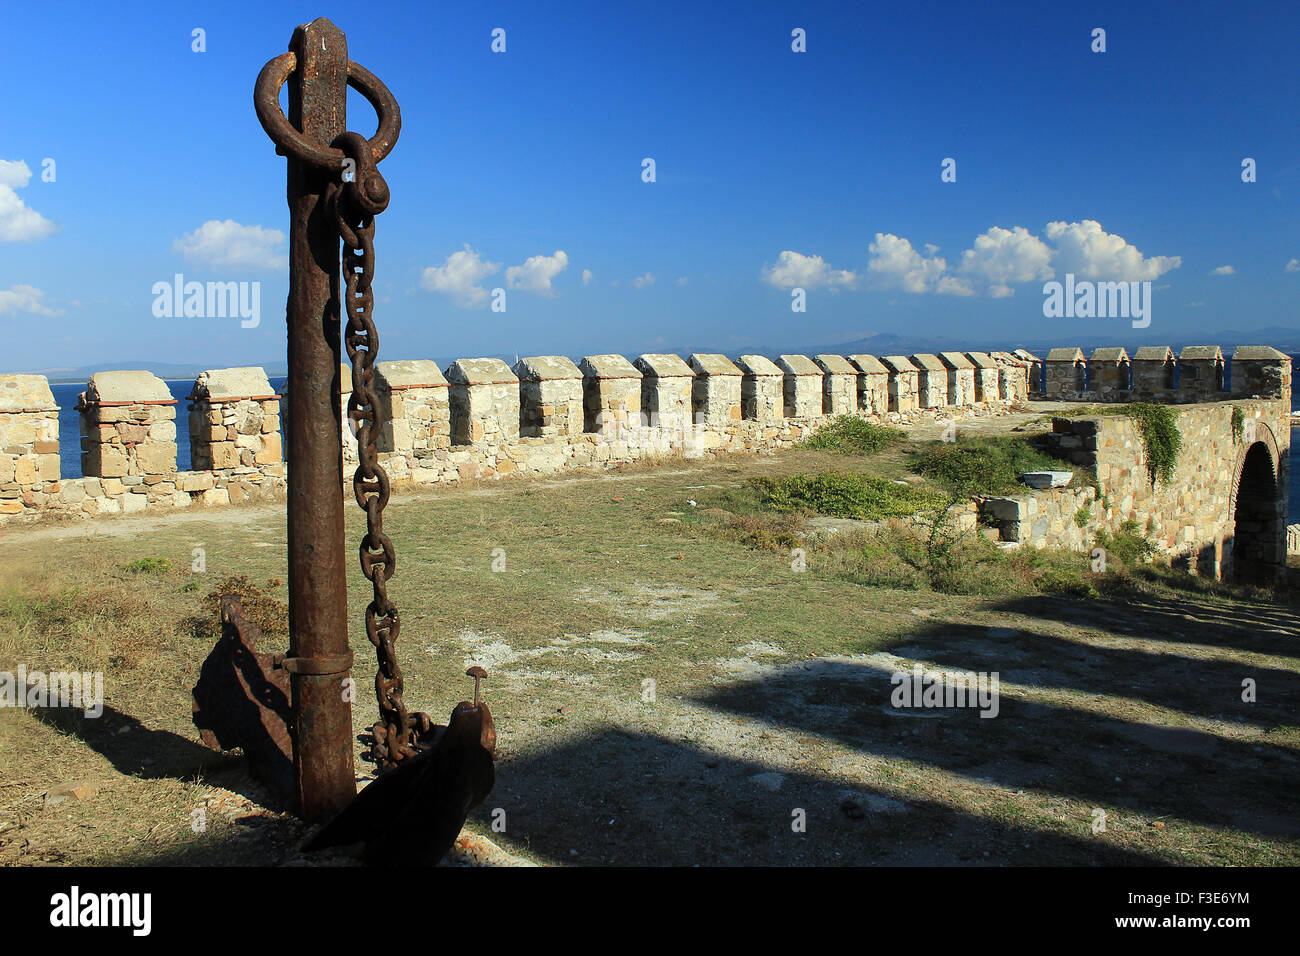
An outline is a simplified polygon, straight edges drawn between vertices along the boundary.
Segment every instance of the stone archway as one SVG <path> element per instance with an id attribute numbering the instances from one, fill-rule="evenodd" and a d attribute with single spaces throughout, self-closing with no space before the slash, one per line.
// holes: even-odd
<path id="1" fill-rule="evenodd" d="M 1237 466 L 1230 511 L 1232 523 L 1231 575 L 1234 580 L 1264 586 L 1273 586 L 1285 572 L 1284 489 L 1280 488 L 1277 445 L 1266 425 L 1260 424 L 1258 440 L 1246 447 Z"/>

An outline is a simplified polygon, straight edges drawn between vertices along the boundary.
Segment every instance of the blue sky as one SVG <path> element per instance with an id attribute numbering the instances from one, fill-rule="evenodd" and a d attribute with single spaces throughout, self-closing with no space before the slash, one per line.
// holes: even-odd
<path id="1" fill-rule="evenodd" d="M 1125 319 L 1045 319 L 1042 282 L 1070 271 L 1099 279 L 1152 281 L 1152 332 L 1179 341 L 1200 332 L 1300 325 L 1300 134 L 1295 37 L 1300 34 L 1300 4 L 990 4 L 680 3 L 345 4 L 13 5 L 0 44 L 0 320 L 10 334 L 1 369 L 47 368 L 136 359 L 218 366 L 277 360 L 284 355 L 285 167 L 253 116 L 251 86 L 262 63 L 284 50 L 294 26 L 324 14 L 347 32 L 351 56 L 383 79 L 402 104 L 403 135 L 382 168 L 394 198 L 378 223 L 377 317 L 386 358 L 779 347 L 842 342 L 875 332 L 1025 341 L 1115 333 L 1117 344 L 1131 340 Z M 156 318 L 152 286 L 180 272 L 188 280 L 261 282 L 261 325 L 244 329 L 237 318 Z M 373 133 L 374 113 L 355 93 L 349 103 L 350 128 Z M 806 289 L 807 312 L 791 312 L 791 286 Z M 488 309 L 491 289 L 506 288 L 506 312 Z M 941 182 L 941 160 L 956 159 L 957 182 Z M 491 30 L 506 29 L 506 53 L 491 52 Z M 1257 182 L 1241 182 L 1242 158 L 1256 160 Z M 1091 52 L 1093 28 L 1106 29 L 1106 53 Z M 792 29 L 805 29 L 807 52 L 792 52 Z M 206 52 L 191 51 L 193 29 L 206 30 Z M 642 182 L 643 158 L 655 159 L 656 182 Z M 42 182 L 44 159 L 55 160 L 55 181 Z"/>

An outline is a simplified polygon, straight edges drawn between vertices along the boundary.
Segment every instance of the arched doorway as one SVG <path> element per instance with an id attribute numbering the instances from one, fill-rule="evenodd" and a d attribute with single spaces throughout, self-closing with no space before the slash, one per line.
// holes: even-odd
<path id="1" fill-rule="evenodd" d="M 1232 577 L 1236 581 L 1264 586 L 1273 586 L 1282 572 L 1285 552 L 1281 492 L 1278 486 L 1276 463 L 1269 446 L 1262 441 L 1257 441 L 1248 448 L 1243 459 L 1234 497 L 1232 557 Z"/>

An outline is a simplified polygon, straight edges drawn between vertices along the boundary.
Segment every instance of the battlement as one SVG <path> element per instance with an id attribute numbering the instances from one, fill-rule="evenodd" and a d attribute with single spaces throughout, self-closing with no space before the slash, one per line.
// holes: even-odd
<path id="1" fill-rule="evenodd" d="M 381 461 L 395 482 L 419 483 L 598 467 L 662 456 L 779 449 L 800 440 L 829 418 L 846 413 L 901 427 L 939 419 L 1003 414 L 1028 400 L 1212 402 L 1233 397 L 1290 400 L 1291 366 L 1288 356 L 1263 346 L 1237 348 L 1229 369 L 1217 347 L 1192 347 L 1176 358 L 1170 349 L 1143 347 L 1130 359 L 1124 348 L 1097 349 L 1089 360 L 1078 348 L 1054 349 L 1043 360 L 1023 350 L 926 353 L 910 355 L 743 355 L 734 360 L 719 354 L 592 355 L 579 359 L 538 355 L 517 360 L 513 368 L 496 358 L 459 358 L 443 370 L 429 360 L 386 361 L 375 365 L 375 390 L 385 421 L 376 439 Z M 79 400 L 83 478 L 60 480 L 57 407 L 43 376 L 0 375 L 0 521 L 56 513 L 88 515 L 278 498 L 286 487 L 285 442 L 294 399 L 287 389 L 276 395 L 261 367 L 205 370 L 196 380 L 189 397 L 190 469 L 178 469 L 176 460 L 176 401 L 162 381 L 145 371 L 98 372 Z M 340 368 L 343 474 L 348 477 L 357 464 L 356 436 L 345 414 L 352 372 Z"/>
<path id="2" fill-rule="evenodd" d="M 1077 347 L 1055 348 L 1042 359 L 1023 351 L 1020 358 L 1029 363 L 1030 398 L 1063 401 L 1110 402 L 1149 402 L 1167 404 L 1207 403 L 1235 399 L 1289 399 L 1291 386 L 1291 357 L 1269 346 L 1239 346 L 1227 362 L 1219 346 L 1186 346 L 1177 357 L 1168 346 L 1143 346 L 1131 355 L 1122 347 L 1097 347 L 1089 358 Z"/>

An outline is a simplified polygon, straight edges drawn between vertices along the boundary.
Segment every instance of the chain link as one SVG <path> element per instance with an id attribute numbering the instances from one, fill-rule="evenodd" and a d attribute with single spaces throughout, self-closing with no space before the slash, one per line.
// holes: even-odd
<path id="1" fill-rule="evenodd" d="M 371 728 L 373 739 L 371 754 L 379 765 L 392 766 L 420 752 L 417 740 L 432 729 L 432 719 L 423 712 L 409 713 L 403 701 L 403 675 L 394 649 L 401 629 L 398 609 L 388 596 L 387 583 L 396 571 L 396 549 L 384 531 L 382 517 L 390 496 L 390 479 L 379 462 L 376 438 L 384 423 L 374 387 L 374 365 L 380 341 L 373 320 L 374 229 L 376 216 L 388 206 L 389 190 L 378 170 L 366 139 L 351 131 L 336 138 L 333 145 L 342 149 L 354 166 L 352 180 L 331 183 L 325 197 L 344 245 L 342 257 L 347 317 L 344 342 L 352 368 L 352 390 L 346 411 L 356 433 L 359 463 L 352 482 L 357 505 L 367 514 L 367 530 L 359 547 L 361 570 L 373 586 L 373 598 L 364 612 L 366 632 L 378 655 L 375 689 L 381 720 Z"/>

